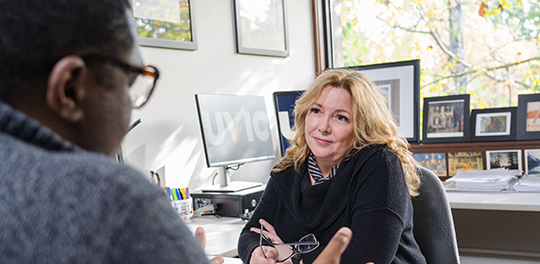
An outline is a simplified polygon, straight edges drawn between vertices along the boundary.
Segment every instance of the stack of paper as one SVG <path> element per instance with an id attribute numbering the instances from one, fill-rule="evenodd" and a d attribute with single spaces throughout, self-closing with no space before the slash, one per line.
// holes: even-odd
<path id="1" fill-rule="evenodd" d="M 522 179 L 518 184 L 514 185 L 513 189 L 517 191 L 528 192 L 540 192 L 540 177 L 538 176 L 527 176 Z"/>
<path id="2" fill-rule="evenodd" d="M 454 182 L 456 189 L 469 190 L 501 191 L 510 189 L 518 180 L 516 176 L 520 174 L 518 170 L 510 170 L 503 168 L 500 169 L 486 170 L 474 170 L 458 171 L 456 175 L 445 182 L 449 183 Z"/>

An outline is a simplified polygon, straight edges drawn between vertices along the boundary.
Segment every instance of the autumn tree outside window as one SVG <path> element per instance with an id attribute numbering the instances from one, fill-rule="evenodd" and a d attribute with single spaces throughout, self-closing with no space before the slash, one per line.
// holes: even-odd
<path id="1" fill-rule="evenodd" d="M 428 97 L 471 93 L 471 109 L 517 106 L 518 94 L 540 93 L 540 2 L 536 0 L 414 0 L 324 0 L 327 10 L 324 16 L 329 30 L 326 31 L 329 56 L 326 63 L 327 67 L 352 66 L 415 59 L 421 59 L 421 97 Z"/>

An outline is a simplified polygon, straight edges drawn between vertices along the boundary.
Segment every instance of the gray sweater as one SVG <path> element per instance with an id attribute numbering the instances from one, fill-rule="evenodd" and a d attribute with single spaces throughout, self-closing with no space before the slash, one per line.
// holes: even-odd
<path id="1" fill-rule="evenodd" d="M 63 139 L 35 121 L 0 101 L 0 263 L 208 263 L 207 257 L 189 230 L 174 211 L 167 196 L 157 186 L 153 185 L 139 172 L 127 166 L 115 163 L 106 156 L 86 151 Z"/>

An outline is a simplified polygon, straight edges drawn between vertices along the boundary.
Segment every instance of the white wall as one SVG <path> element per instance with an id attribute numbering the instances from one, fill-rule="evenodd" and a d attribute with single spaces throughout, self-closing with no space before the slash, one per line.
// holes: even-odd
<path id="1" fill-rule="evenodd" d="M 280 90 L 295 90 L 306 89 L 315 77 L 315 67 L 312 29 L 311 2 L 304 0 L 287 0 L 288 31 L 290 50 L 290 56 L 286 58 L 236 54 L 235 49 L 232 0 L 195 0 L 194 15 L 198 45 L 198 49 L 194 51 L 143 47 L 141 49 L 145 63 L 155 65 L 160 69 L 161 75 L 157 88 L 149 103 L 143 109 L 132 111 L 132 121 L 140 118 L 142 122 L 126 136 L 122 145 L 126 162 L 138 168 L 149 175 L 149 171 L 164 167 L 167 186 L 198 188 L 210 181 L 217 169 L 207 168 L 201 138 L 194 95 L 200 93 L 261 95 L 265 97 L 267 109 L 269 115 L 276 156 L 279 152 L 276 122 L 273 105 L 272 92 Z M 232 180 L 238 180 L 266 182 L 269 172 L 277 160 L 246 164 L 232 174 Z"/>

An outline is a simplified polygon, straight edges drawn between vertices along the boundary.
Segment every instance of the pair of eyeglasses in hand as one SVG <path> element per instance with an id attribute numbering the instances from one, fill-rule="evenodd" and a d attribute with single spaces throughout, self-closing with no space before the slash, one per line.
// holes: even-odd
<path id="1" fill-rule="evenodd" d="M 272 247 L 276 249 L 278 254 L 276 258 L 276 262 L 284 262 L 295 256 L 303 254 L 308 253 L 314 250 L 319 246 L 319 242 L 318 242 L 313 234 L 309 234 L 301 238 L 298 242 L 292 243 L 275 243 L 264 234 L 264 227 L 261 223 L 260 236 L 260 241 L 259 245 L 261 249 L 263 255 L 266 259 L 267 257 L 262 247 L 263 245 L 263 239 Z"/>

